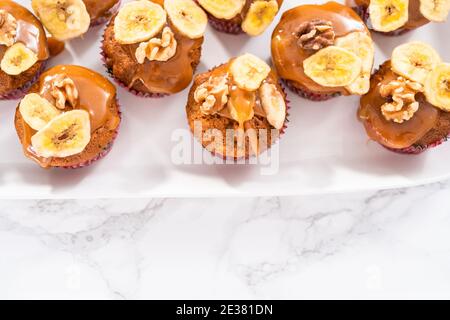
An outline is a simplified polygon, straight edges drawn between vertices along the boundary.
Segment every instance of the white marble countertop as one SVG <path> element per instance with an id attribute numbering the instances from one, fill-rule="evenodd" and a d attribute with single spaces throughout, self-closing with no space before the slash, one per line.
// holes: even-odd
<path id="1" fill-rule="evenodd" d="M 166 200 L 39 201 L 0 201 L 0 298 L 21 298 L 180 299 L 233 299 L 272 298 L 276 299 L 329 298 L 450 298 L 450 181 L 415 188 L 357 194 L 316 196 L 289 198 Z"/>

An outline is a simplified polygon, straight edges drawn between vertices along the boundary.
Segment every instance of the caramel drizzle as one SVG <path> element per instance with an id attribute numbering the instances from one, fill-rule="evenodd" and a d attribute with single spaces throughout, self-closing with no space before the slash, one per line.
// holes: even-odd
<path id="1" fill-rule="evenodd" d="M 349 94 L 347 90 L 343 87 L 332 88 L 319 85 L 306 75 L 303 68 L 303 61 L 315 53 L 302 49 L 298 44 L 297 29 L 302 23 L 317 19 L 325 20 L 331 22 L 336 37 L 341 37 L 356 31 L 362 31 L 370 34 L 360 17 L 350 8 L 335 2 L 329 2 L 323 5 L 302 5 L 287 11 L 283 15 L 281 21 L 276 28 L 272 36 L 272 58 L 275 66 L 280 77 L 294 82 L 301 87 L 306 87 L 308 90 L 325 94 L 338 92 L 345 95 Z"/>
<path id="2" fill-rule="evenodd" d="M 37 85 L 33 88 L 32 92 L 38 93 L 44 98 L 53 103 L 54 99 L 51 93 L 51 83 L 53 79 L 64 74 L 74 81 L 79 93 L 79 101 L 76 109 L 81 109 L 85 110 L 90 114 L 91 126 L 91 134 L 104 127 L 108 130 L 114 130 L 120 125 L 120 117 L 112 113 L 110 107 L 116 102 L 116 89 L 113 84 L 99 74 L 86 68 L 78 66 L 60 65 L 47 71 L 41 76 Z M 22 141 L 25 154 L 30 158 L 36 161 L 43 167 L 48 167 L 52 159 L 40 157 L 32 150 L 31 139 L 36 132 L 22 119 L 20 124 L 24 130 L 24 135 Z M 73 109 L 67 106 L 65 111 L 69 111 Z"/>
<path id="3" fill-rule="evenodd" d="M 21 42 L 28 48 L 37 54 L 39 61 L 43 61 L 49 59 L 49 53 L 46 35 L 41 23 L 39 21 L 30 11 L 16 3 L 8 0 L 0 0 L 0 8 L 11 14 L 17 21 L 17 33 L 15 41 L 16 43 Z M 0 45 L 0 60 L 2 59 L 6 50 L 6 46 Z"/>
<path id="4" fill-rule="evenodd" d="M 252 129 L 252 128 L 249 122 L 257 116 L 268 118 L 262 106 L 259 90 L 251 91 L 247 91 L 239 88 L 234 82 L 230 72 L 229 73 L 229 68 L 233 60 L 216 68 L 210 73 L 210 77 L 229 77 L 229 91 L 228 102 L 218 112 L 211 114 L 229 119 L 238 125 L 238 129 L 235 132 L 235 137 L 238 141 L 242 141 L 246 131 Z M 248 136 L 251 150 L 255 155 L 259 154 L 262 150 L 258 140 L 258 134 L 253 132 Z M 278 78 L 273 70 L 272 70 L 262 83 L 269 83 L 275 85 L 277 89 L 283 92 L 278 83 Z M 233 116 L 230 107 L 230 100 L 234 100 L 235 116 Z M 248 119 L 248 115 L 253 114 L 253 118 Z M 233 156 L 237 156 L 237 154 L 233 152 Z"/>
<path id="5" fill-rule="evenodd" d="M 255 96 L 251 104 L 254 114 L 261 117 L 266 118 L 267 116 L 262 106 L 261 101 L 258 90 L 253 92 Z M 234 95 L 236 100 L 243 101 L 245 102 L 249 97 L 244 90 L 236 90 L 237 86 L 234 84 L 232 78 L 229 85 L 230 89 L 230 96 Z M 211 73 L 211 77 L 220 77 L 225 76 L 230 74 L 229 69 L 230 65 L 232 61 L 231 61 L 215 69 Z M 235 121 L 239 122 L 232 116 L 228 105 L 226 105 L 221 109 L 216 114 L 222 117 Z M 277 88 L 279 87 L 277 77 L 273 71 L 269 75 L 264 81 L 277 86 Z M 241 127 L 246 124 L 240 123 Z"/>

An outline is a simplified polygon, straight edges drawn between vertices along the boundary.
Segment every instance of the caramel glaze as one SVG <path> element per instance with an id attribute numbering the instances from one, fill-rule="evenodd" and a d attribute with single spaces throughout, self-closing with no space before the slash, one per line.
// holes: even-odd
<path id="1" fill-rule="evenodd" d="M 65 47 L 65 43 L 63 41 L 57 40 L 57 39 L 53 37 L 50 37 L 46 40 L 48 41 L 48 45 L 50 56 L 51 57 L 55 57 L 64 51 Z"/>
<path id="2" fill-rule="evenodd" d="M 119 4 L 120 0 L 83 0 L 84 3 L 92 21 L 102 18 L 108 15 L 113 8 L 118 4 Z"/>
<path id="3" fill-rule="evenodd" d="M 317 19 L 331 21 L 336 37 L 341 37 L 355 31 L 361 31 L 370 34 L 364 23 L 356 13 L 349 7 L 333 2 L 329 2 L 322 5 L 305 5 L 299 6 L 285 12 L 282 17 L 280 22 L 275 29 L 272 36 L 272 57 L 274 65 L 280 77 L 286 80 L 292 81 L 300 87 L 305 87 L 314 92 L 323 94 L 340 93 L 349 96 L 349 92 L 343 87 L 324 87 L 315 82 L 304 73 L 303 65 L 303 61 L 316 52 L 305 50 L 297 44 L 298 39 L 297 30 L 301 23 Z"/>
<path id="4" fill-rule="evenodd" d="M 118 44 L 125 52 L 133 62 L 134 60 L 133 69 L 128 71 L 134 76 L 128 84 L 129 89 L 137 87 L 141 84 L 151 93 L 173 94 L 184 90 L 192 81 L 194 71 L 192 61 L 191 53 L 201 48 L 204 38 L 191 39 L 181 34 L 174 25 L 170 21 L 167 17 L 167 24 L 175 34 L 175 38 L 177 42 L 177 47 L 176 54 L 167 61 L 149 61 L 147 58 L 143 64 L 139 64 L 135 56 L 136 49 L 139 47 L 140 43 L 125 45 Z M 150 0 L 153 2 L 163 6 L 165 0 Z M 113 28 L 115 18 L 113 18 L 109 27 Z M 162 31 L 154 37 L 161 37 Z"/>
<path id="5" fill-rule="evenodd" d="M 114 85 L 101 75 L 84 67 L 68 65 L 59 65 L 48 70 L 41 76 L 36 86 L 36 90 L 33 90 L 49 101 L 55 104 L 55 101 L 50 92 L 50 84 L 53 79 L 59 75 L 65 75 L 71 78 L 75 84 L 79 94 L 79 101 L 76 109 L 82 109 L 87 111 L 90 115 L 92 134 L 102 127 L 111 130 L 117 129 L 120 123 L 120 117 L 112 113 L 110 108 L 116 101 L 116 89 Z M 32 149 L 31 144 L 31 138 L 36 132 L 21 118 L 21 125 L 24 129 L 24 135 L 22 141 L 25 155 L 37 162 L 43 167 L 48 167 L 52 159 L 39 157 Z M 67 106 L 65 111 L 69 111 L 73 109 Z"/>
<path id="6" fill-rule="evenodd" d="M 420 0 L 409 0 L 409 11 L 408 9 L 409 16 L 408 20 L 402 28 L 409 30 L 417 28 L 431 22 L 421 14 L 420 9 Z M 351 7 L 357 7 L 362 6 L 364 9 L 368 9 L 371 0 L 346 0 L 347 5 Z"/>
<path id="7" fill-rule="evenodd" d="M 41 23 L 29 10 L 12 1 L 6 0 L 0 0 L 0 8 L 13 15 L 17 22 L 17 33 L 15 42 L 21 42 L 29 49 L 36 53 L 39 61 L 46 61 L 49 57 L 49 53 L 46 35 Z M 0 60 L 2 59 L 6 51 L 6 46 L 0 44 Z"/>
<path id="8" fill-rule="evenodd" d="M 235 101 L 235 105 L 240 109 L 238 113 L 244 115 L 250 113 L 251 109 L 253 109 L 254 114 L 262 117 L 266 118 L 267 116 L 263 108 L 261 103 L 261 99 L 258 91 L 249 92 L 238 88 L 234 83 L 232 78 L 229 84 L 229 100 Z M 229 70 L 230 65 L 233 60 L 216 68 L 211 72 L 211 77 L 222 77 L 228 74 L 230 75 Z M 232 116 L 229 107 L 225 106 L 216 113 L 221 116 L 231 120 L 236 121 Z M 271 71 L 267 78 L 263 81 L 265 82 L 276 85 L 279 89 L 278 78 L 275 72 Z M 217 95 L 216 97 L 216 101 L 221 101 L 221 96 Z M 242 123 L 238 125 L 245 125 Z"/>
<path id="9" fill-rule="evenodd" d="M 390 100 L 381 96 L 379 91 L 381 86 L 388 83 L 393 80 L 397 79 L 398 75 L 394 73 L 391 69 L 390 61 L 386 61 L 381 67 L 371 78 L 371 87 L 369 92 L 361 98 L 360 107 L 358 111 L 358 117 L 363 123 L 370 138 L 375 141 L 390 148 L 399 149 L 406 148 L 412 146 L 428 133 L 437 123 L 439 119 L 440 111 L 429 103 L 426 100 L 424 95 L 420 93 L 415 96 L 420 105 L 418 110 L 411 119 L 400 124 L 385 119 L 381 112 L 381 106 Z"/>
<path id="10" fill-rule="evenodd" d="M 167 61 L 149 61 L 147 58 L 143 64 L 139 64 L 136 59 L 135 53 L 140 43 L 122 46 L 127 50 L 129 56 L 136 62 L 136 68 L 134 71 L 134 76 L 129 86 L 131 89 L 139 80 L 150 92 L 157 93 L 175 94 L 186 88 L 192 81 L 194 71 L 191 65 L 192 61 L 190 53 L 196 50 L 202 46 L 204 38 L 195 39 L 191 39 L 183 35 L 177 30 L 175 26 L 168 22 L 168 25 L 174 33 L 177 44 L 176 54 Z M 155 37 L 161 37 L 161 32 Z"/>
<path id="11" fill-rule="evenodd" d="M 222 145 L 217 145 L 217 141 L 208 139 L 204 136 L 197 137 L 205 147 L 211 147 L 211 141 L 215 144 L 213 153 L 224 158 L 232 158 L 236 159 L 262 153 L 270 147 L 275 139 L 269 133 L 268 137 L 260 136 L 259 130 L 270 130 L 275 128 L 268 122 L 266 114 L 262 106 L 259 90 L 251 91 L 243 90 L 237 87 L 229 70 L 231 61 L 197 77 L 201 78 L 203 82 L 195 81 L 189 96 L 189 100 L 193 105 L 188 105 L 187 109 L 189 121 L 192 131 L 194 127 L 193 121 L 198 120 L 202 120 L 202 131 L 204 135 L 210 129 L 216 129 L 221 130 L 224 137 L 227 137 L 227 130 L 232 129 L 237 133 L 232 140 L 225 139 Z M 219 77 L 228 75 L 229 79 L 228 88 L 229 86 L 228 103 L 224 106 L 214 106 L 215 112 L 208 115 L 203 114 L 194 100 L 194 93 L 197 88 L 211 77 Z M 276 86 L 278 91 L 286 98 L 275 71 L 271 71 L 263 82 L 272 84 Z M 236 138 L 240 132 L 245 134 L 250 129 L 257 130 L 257 136 L 250 134 L 245 141 L 245 151 L 239 148 Z M 221 101 L 221 96 L 219 93 L 216 97 L 216 101 Z M 232 103 L 235 117 L 232 114 L 230 103 Z M 279 130 L 280 134 L 283 129 Z"/>

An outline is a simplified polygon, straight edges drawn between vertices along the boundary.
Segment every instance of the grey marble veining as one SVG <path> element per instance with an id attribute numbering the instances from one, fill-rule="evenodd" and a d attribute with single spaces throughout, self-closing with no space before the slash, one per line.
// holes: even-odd
<path id="1" fill-rule="evenodd" d="M 450 298 L 450 208 L 450 181 L 415 188 L 351 194 L 280 198 L 230 199 L 172 199 L 128 200 L 0 201 L 0 298 L 100 298 L 127 299 L 286 298 Z"/>

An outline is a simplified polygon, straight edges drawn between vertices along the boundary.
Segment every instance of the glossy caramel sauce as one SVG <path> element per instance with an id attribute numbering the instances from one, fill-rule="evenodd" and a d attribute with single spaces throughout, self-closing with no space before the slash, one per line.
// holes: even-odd
<path id="1" fill-rule="evenodd" d="M 63 41 L 57 40 L 57 39 L 53 37 L 50 37 L 46 40 L 48 41 L 48 45 L 50 56 L 51 57 L 55 57 L 64 51 L 65 47 L 65 43 Z"/>
<path id="2" fill-rule="evenodd" d="M 149 61 L 147 58 L 143 64 L 139 64 L 136 59 L 135 53 L 140 43 L 125 45 L 121 45 L 127 50 L 128 54 L 136 62 L 136 67 L 133 79 L 129 85 L 130 89 L 140 81 L 150 92 L 172 94 L 177 93 L 185 89 L 192 81 L 194 70 L 192 64 L 191 53 L 201 48 L 204 38 L 191 39 L 181 34 L 173 24 L 172 25 L 167 16 L 167 26 L 169 26 L 175 35 L 177 46 L 176 54 L 167 61 Z M 164 2 L 160 0 L 151 0 L 160 5 Z M 161 37 L 162 31 L 154 37 Z"/>
<path id="3" fill-rule="evenodd" d="M 263 108 L 259 89 L 251 91 L 240 89 L 237 85 L 230 71 L 230 66 L 233 60 L 216 68 L 201 76 L 203 83 L 214 77 L 228 77 L 228 102 L 224 105 L 215 107 L 213 112 L 207 115 L 202 115 L 203 120 L 207 123 L 207 127 L 222 130 L 223 134 L 227 136 L 226 140 L 222 141 L 209 140 L 208 135 L 196 136 L 208 150 L 212 151 L 219 156 L 238 158 L 253 155 L 257 155 L 270 147 L 270 142 L 274 137 L 268 138 L 261 135 L 257 128 L 264 129 L 274 129 L 267 120 L 267 116 Z M 285 99 L 284 91 L 279 84 L 278 78 L 275 72 L 271 71 L 261 84 L 268 83 L 276 86 L 277 89 Z M 215 96 L 217 101 L 221 101 L 223 95 L 219 93 Z M 226 130 L 233 130 L 233 134 L 230 137 Z M 231 121 L 222 122 L 220 118 L 223 118 Z M 197 89 L 202 83 L 196 81 Z M 197 104 L 195 113 L 200 111 Z M 215 126 L 217 119 L 220 126 Z M 241 140 L 247 136 L 248 140 Z M 213 149 L 209 149 L 213 145 Z M 225 125 L 226 129 L 222 126 Z"/>
<path id="4" fill-rule="evenodd" d="M 120 1 L 121 0 L 83 0 L 84 3 L 92 21 L 101 18 L 105 17 L 110 13 L 111 9 L 115 7 Z"/>
<path id="5" fill-rule="evenodd" d="M 391 70 L 390 62 L 388 60 L 380 69 L 376 74 L 372 76 L 370 91 L 361 98 L 360 107 L 358 111 L 358 117 L 363 123 L 370 138 L 375 141 L 390 148 L 399 149 L 410 147 L 422 138 L 428 132 L 434 127 L 439 119 L 439 110 L 426 101 L 425 96 L 420 93 L 415 96 L 420 105 L 418 110 L 411 119 L 400 124 L 386 119 L 381 112 L 381 106 L 387 102 L 390 102 L 389 97 L 385 98 L 380 95 L 380 87 L 398 78 L 398 75 Z"/>
<path id="6" fill-rule="evenodd" d="M 326 94 L 338 92 L 345 95 L 349 94 L 347 90 L 343 87 L 338 87 L 334 88 L 321 86 L 306 75 L 303 68 L 303 61 L 315 53 L 315 51 L 305 50 L 298 45 L 298 39 L 297 32 L 299 27 L 302 23 L 317 19 L 331 21 L 336 38 L 344 36 L 352 32 L 361 31 L 370 34 L 360 17 L 349 7 L 333 2 L 329 2 L 322 5 L 305 5 L 299 6 L 285 12 L 282 17 L 280 22 L 275 29 L 272 36 L 272 46 L 271 44 L 273 62 L 280 77 L 286 80 L 292 81 L 300 87 L 305 87 L 309 90 L 318 93 Z"/>
<path id="7" fill-rule="evenodd" d="M 258 91 L 246 91 L 238 88 L 234 83 L 233 79 L 231 77 L 229 84 L 229 94 L 228 99 L 232 101 L 238 115 L 242 119 L 241 121 L 237 120 L 232 116 L 230 108 L 227 103 L 217 114 L 230 120 L 237 121 L 240 127 L 243 127 L 247 118 L 252 114 L 263 117 L 267 117 L 261 103 L 261 99 Z M 230 65 L 233 60 L 216 68 L 212 71 L 210 77 L 222 77 L 228 75 L 229 79 L 231 76 L 229 69 Z M 278 89 L 278 79 L 275 72 L 273 70 L 264 81 L 265 82 L 276 85 Z M 221 96 L 216 96 L 216 100 L 220 102 Z"/>
<path id="8" fill-rule="evenodd" d="M 195 39 L 191 39 L 185 36 L 181 35 L 171 23 L 168 24 L 174 33 L 177 44 L 176 54 L 167 61 L 149 61 L 147 58 L 143 64 L 138 63 L 135 56 L 136 49 L 139 47 L 139 43 L 128 45 L 124 45 L 127 49 L 130 55 L 136 62 L 137 67 L 133 79 L 129 86 L 131 88 L 139 81 L 151 92 L 172 94 L 177 93 L 185 89 L 192 81 L 194 71 L 191 64 L 192 60 L 190 56 L 191 52 L 201 47 L 204 38 Z M 160 32 L 156 37 L 162 37 Z"/>
<path id="9" fill-rule="evenodd" d="M 408 11 L 409 15 L 408 20 L 402 28 L 409 29 L 414 29 L 426 24 L 430 21 L 422 15 L 420 11 L 420 0 L 409 0 L 409 4 Z M 362 6 L 366 9 L 369 8 L 370 0 L 346 0 L 347 5 L 351 7 Z"/>
<path id="10" fill-rule="evenodd" d="M 40 94 L 44 98 L 54 104 L 55 100 L 50 93 L 52 80 L 59 75 L 65 75 L 73 80 L 78 91 L 79 95 L 78 106 L 74 109 L 82 109 L 87 111 L 90 115 L 92 134 L 101 128 L 105 128 L 109 130 L 114 130 L 120 125 L 120 118 L 116 115 L 112 113 L 110 108 L 116 101 L 116 88 L 111 82 L 99 74 L 84 67 L 67 65 L 60 65 L 50 69 L 43 74 L 41 76 L 33 91 Z M 31 140 L 36 131 L 29 126 L 23 119 L 21 125 L 24 129 L 24 135 L 22 139 L 23 148 L 26 155 L 37 162 L 43 167 L 47 167 L 52 159 L 39 157 L 32 149 Z M 65 111 L 69 111 L 73 109 L 67 106 Z"/>
<path id="11" fill-rule="evenodd" d="M 49 53 L 46 35 L 41 23 L 29 10 L 12 1 L 6 0 L 0 0 L 0 8 L 11 14 L 17 20 L 17 33 L 15 43 L 21 42 L 29 49 L 36 53 L 39 61 L 43 61 L 49 59 Z M 6 46 L 0 44 L 0 60 L 2 59 L 6 50 Z"/>

